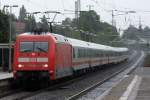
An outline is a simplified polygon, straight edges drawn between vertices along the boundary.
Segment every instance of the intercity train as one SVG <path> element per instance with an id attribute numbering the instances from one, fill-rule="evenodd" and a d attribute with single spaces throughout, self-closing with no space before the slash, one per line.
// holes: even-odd
<path id="1" fill-rule="evenodd" d="M 24 33 L 17 36 L 16 41 L 14 47 L 14 51 L 13 72 L 14 78 L 15 80 L 22 79 L 36 79 L 34 80 L 45 79 L 54 80 L 62 78 L 76 74 L 80 71 L 81 72 L 85 72 L 96 67 L 100 67 L 100 66 L 109 64 L 118 63 L 124 61 L 128 59 L 128 48 L 121 48 L 108 46 L 89 42 L 84 41 L 76 39 L 66 37 L 61 35 L 50 33 L 45 33 L 37 34 L 30 32 L 32 33 Z"/>

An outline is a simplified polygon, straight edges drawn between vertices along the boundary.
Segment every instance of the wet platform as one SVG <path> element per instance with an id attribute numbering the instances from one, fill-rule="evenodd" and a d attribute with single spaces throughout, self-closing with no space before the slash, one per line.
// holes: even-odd
<path id="1" fill-rule="evenodd" d="M 3 80 L 7 79 L 11 79 L 13 77 L 13 73 L 5 72 L 0 71 L 0 81 Z"/>
<path id="2" fill-rule="evenodd" d="M 9 86 L 12 84 L 13 77 L 13 73 L 6 72 L 0 71 L 0 88 L 4 87 Z"/>
<path id="3" fill-rule="evenodd" d="M 105 94 L 95 99 L 98 100 L 150 100 L 150 67 L 141 67 L 137 69 L 134 73 L 130 75 L 125 77 L 125 78 L 115 85 L 109 90 L 104 93 Z"/>

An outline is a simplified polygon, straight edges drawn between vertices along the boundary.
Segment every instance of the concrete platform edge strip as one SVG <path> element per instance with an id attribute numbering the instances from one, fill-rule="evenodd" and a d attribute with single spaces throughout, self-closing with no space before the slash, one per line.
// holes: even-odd
<path id="1" fill-rule="evenodd" d="M 130 84 L 127 88 L 127 89 L 120 98 L 119 100 L 128 100 L 129 97 L 134 87 L 139 79 L 139 76 L 136 75 Z M 138 60 L 133 66 L 136 66 L 144 56 L 144 55 L 143 51 L 142 54 L 140 58 Z"/>
<path id="2" fill-rule="evenodd" d="M 100 96 L 95 99 L 96 100 L 102 100 L 112 89 L 114 87 L 118 84 L 125 78 L 128 76 L 126 76 L 121 79 L 119 81 L 106 91 Z"/>
<path id="3" fill-rule="evenodd" d="M 108 96 L 107 95 L 111 90 L 113 87 L 117 86 L 117 84 L 118 84 L 126 77 L 128 76 L 125 76 L 125 77 L 115 84 L 113 84 L 115 85 L 106 91 L 100 96 L 95 99 L 96 100 L 101 100 L 106 97 L 104 96 Z M 128 70 L 128 72 L 126 73 L 128 73 L 137 66 L 137 65 L 140 61 L 145 55 L 143 51 L 141 52 L 142 54 L 138 60 L 136 60 L 138 61 L 134 63 L 130 70 Z"/>
<path id="4" fill-rule="evenodd" d="M 135 76 L 134 77 L 132 81 L 129 85 L 126 90 L 120 98 L 119 100 L 128 100 L 129 97 L 134 87 L 138 80 L 139 79 L 137 75 Z"/>
<path id="5" fill-rule="evenodd" d="M 13 73 L 7 73 L 9 74 L 5 73 L 7 74 L 1 74 L 0 77 L 0 81 L 7 80 L 8 79 L 12 79 L 13 77 Z"/>
<path id="6" fill-rule="evenodd" d="M 142 81 L 142 77 L 140 76 L 138 76 L 138 81 L 135 85 L 133 89 L 128 98 L 128 100 L 135 100 L 137 96 L 138 90 Z"/>

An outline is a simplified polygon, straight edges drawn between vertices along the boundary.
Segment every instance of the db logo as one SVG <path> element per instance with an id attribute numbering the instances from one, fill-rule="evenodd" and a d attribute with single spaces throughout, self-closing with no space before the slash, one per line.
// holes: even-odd
<path id="1" fill-rule="evenodd" d="M 35 53 L 30 54 L 33 56 L 35 56 Z"/>

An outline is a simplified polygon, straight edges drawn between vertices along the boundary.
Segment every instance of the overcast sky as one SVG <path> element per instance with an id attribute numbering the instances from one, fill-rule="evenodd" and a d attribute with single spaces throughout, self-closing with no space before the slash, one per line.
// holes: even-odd
<path id="1" fill-rule="evenodd" d="M 131 14 L 127 14 L 123 15 L 115 16 L 116 23 L 118 28 L 124 29 L 127 28 L 128 25 L 131 24 L 138 26 L 140 17 L 142 22 L 143 26 L 147 26 L 146 25 L 150 26 L 150 4 L 150 0 L 81 0 L 81 10 L 88 10 L 87 4 L 88 5 L 93 5 L 92 9 L 96 11 L 100 16 L 102 21 L 107 21 L 105 22 L 111 23 L 111 14 L 110 10 L 115 9 L 123 11 L 129 11 L 133 10 L 138 12 L 137 13 Z M 0 0 L 1 2 L 1 7 L 2 9 L 3 5 L 10 5 L 17 4 L 20 8 L 23 4 L 24 5 L 28 12 L 32 12 L 39 11 L 44 12 L 42 11 L 54 10 L 67 13 L 70 13 L 63 10 L 73 10 L 75 9 L 74 4 L 75 0 Z M 67 17 L 69 17 L 73 18 L 75 16 L 72 14 L 66 14 L 64 15 L 58 15 L 55 21 L 60 21 Z M 19 8 L 14 8 L 13 11 L 17 16 L 19 12 Z M 115 12 L 115 15 L 120 14 L 122 14 L 123 13 Z M 40 15 L 36 15 L 36 17 L 41 17 L 42 15 L 41 13 Z M 54 15 L 51 15 L 52 19 Z M 149 12 L 145 12 L 145 11 L 149 11 Z"/>

